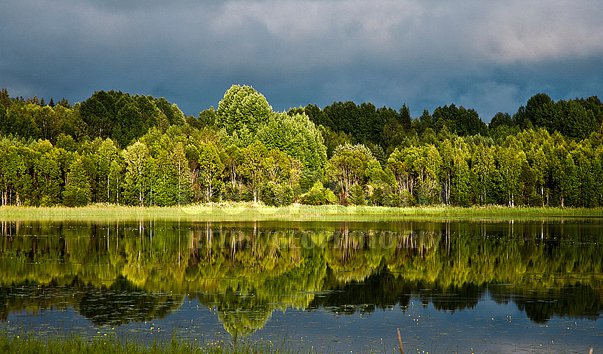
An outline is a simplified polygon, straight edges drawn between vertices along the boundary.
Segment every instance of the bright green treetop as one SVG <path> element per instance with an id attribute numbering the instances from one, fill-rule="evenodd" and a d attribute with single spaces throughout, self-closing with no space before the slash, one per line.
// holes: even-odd
<path id="1" fill-rule="evenodd" d="M 258 139 L 268 147 L 278 149 L 288 154 L 301 162 L 303 166 L 303 170 L 301 178 L 302 188 L 306 189 L 311 187 L 314 182 L 322 177 L 325 164 L 327 159 L 326 154 L 326 150 L 321 133 L 305 114 L 298 114 L 290 115 L 283 113 L 274 113 L 266 124 L 262 125 L 258 131 Z"/>
<path id="2" fill-rule="evenodd" d="M 218 105 L 216 120 L 216 125 L 221 128 L 225 128 L 229 134 L 240 130 L 245 127 L 252 132 L 256 132 L 261 124 L 267 122 L 272 113 L 272 109 L 265 97 L 250 86 L 246 86 L 233 85 L 225 92 L 224 96 Z"/>

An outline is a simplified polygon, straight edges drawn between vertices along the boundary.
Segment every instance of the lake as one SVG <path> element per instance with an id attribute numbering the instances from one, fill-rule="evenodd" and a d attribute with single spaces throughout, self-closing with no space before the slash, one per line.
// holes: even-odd
<path id="1" fill-rule="evenodd" d="M 406 352 L 566 352 L 587 353 L 592 346 L 595 353 L 603 351 L 603 220 L 570 218 L 527 221 L 487 221 L 287 222 L 185 222 L 152 220 L 85 222 L 6 221 L 0 224 L 0 333 L 11 336 L 33 334 L 42 338 L 80 336 L 86 338 L 114 336 L 118 339 L 148 343 L 174 338 L 211 345 L 228 345 L 233 342 L 272 343 L 275 347 L 301 351 L 338 352 L 397 352 L 396 331 L 399 327 Z"/>

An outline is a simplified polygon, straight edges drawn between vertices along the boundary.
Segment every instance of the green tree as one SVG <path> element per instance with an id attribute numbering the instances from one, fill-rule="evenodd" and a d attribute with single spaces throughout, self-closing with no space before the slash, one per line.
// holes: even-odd
<path id="1" fill-rule="evenodd" d="M 122 146 L 126 146 L 132 142 L 135 139 L 145 134 L 148 128 L 145 123 L 143 115 L 135 100 L 128 96 L 124 96 L 116 103 L 121 107 L 117 112 L 116 122 L 115 122 L 111 132 L 111 136 L 116 138 L 117 142 Z"/>
<path id="2" fill-rule="evenodd" d="M 346 144 L 338 147 L 335 151 L 333 156 L 327 163 L 326 169 L 329 180 L 333 183 L 337 185 L 340 192 L 340 201 L 345 204 L 350 194 L 351 187 L 355 184 L 359 184 L 362 186 L 367 182 L 366 170 L 370 161 L 375 160 L 370 150 L 361 144 L 355 145 L 350 145 Z"/>
<path id="3" fill-rule="evenodd" d="M 305 114 L 298 114 L 290 115 L 283 113 L 274 113 L 267 123 L 260 126 L 257 136 L 260 141 L 267 147 L 271 149 L 278 149 L 297 159 L 302 164 L 301 189 L 307 189 L 317 180 L 323 178 L 323 172 L 326 161 L 326 149 L 320 132 Z"/>
<path id="4" fill-rule="evenodd" d="M 58 134 L 59 134 L 60 124 L 53 108 L 49 106 L 44 106 L 42 107 L 38 106 L 32 105 L 27 107 L 31 108 L 31 113 L 36 126 L 39 130 L 40 134 L 40 138 L 48 140 L 54 142 Z"/>
<path id="5" fill-rule="evenodd" d="M 294 199 L 294 191 L 289 185 L 285 184 L 279 184 L 273 181 L 269 181 L 263 186 L 262 193 L 262 200 L 266 205 L 275 206 L 283 206 L 288 205 L 292 203 Z"/>
<path id="6" fill-rule="evenodd" d="M 278 149 L 269 150 L 262 163 L 268 180 L 280 184 L 286 184 L 296 190 L 299 186 L 302 165 L 298 160 L 285 152 Z"/>
<path id="7" fill-rule="evenodd" d="M 61 200 L 61 192 L 63 181 L 62 177 L 63 173 L 60 162 L 61 156 L 65 151 L 61 149 L 57 149 L 47 140 L 39 140 L 31 145 L 33 152 L 33 172 L 32 176 L 33 190 L 34 195 L 32 201 L 34 205 L 50 206 L 60 204 Z"/>
<path id="8" fill-rule="evenodd" d="M 198 118 L 199 127 L 208 126 L 216 126 L 217 114 L 215 109 L 212 105 L 211 107 L 200 112 Z"/>
<path id="9" fill-rule="evenodd" d="M 403 126 L 396 117 L 390 117 L 383 126 L 382 139 L 384 143 L 384 147 L 385 151 L 388 155 L 392 153 L 394 149 L 402 146 L 406 137 L 406 133 Z"/>
<path id="10" fill-rule="evenodd" d="M 123 186 L 123 178 L 122 176 L 124 167 L 123 162 L 120 155 L 119 159 L 112 161 L 109 170 L 108 178 L 109 182 L 110 189 L 109 196 L 109 202 L 119 204 L 120 202 L 120 197 Z"/>
<path id="11" fill-rule="evenodd" d="M 398 193 L 400 193 L 404 190 L 408 190 L 409 188 L 408 182 L 409 174 L 409 168 L 405 162 L 404 155 L 400 149 L 396 148 L 388 157 L 387 166 L 388 170 L 391 171 L 395 179 Z"/>
<path id="12" fill-rule="evenodd" d="M 154 204 L 162 206 L 180 205 L 189 201 L 191 192 L 190 175 L 188 168 L 188 163 L 182 143 L 175 143 L 168 148 L 171 150 L 161 149 L 158 154 L 154 159 L 155 168 L 161 170 L 155 172 L 152 180 L 154 196 Z"/>
<path id="13" fill-rule="evenodd" d="M 318 128 L 324 141 L 326 148 L 327 158 L 331 158 L 335 150 L 338 146 L 348 144 L 352 144 L 353 139 L 351 135 L 343 132 L 339 132 L 335 131 L 327 126 L 319 125 Z"/>
<path id="14" fill-rule="evenodd" d="M 562 208 L 571 203 L 575 200 L 575 195 L 578 189 L 578 178 L 576 165 L 571 155 L 564 146 L 558 146 L 553 153 L 551 161 L 552 165 L 553 182 L 559 199 L 559 204 Z"/>
<path id="15" fill-rule="evenodd" d="M 522 182 L 520 178 L 522 173 L 522 169 L 527 163 L 525 153 L 516 146 L 514 139 L 510 139 L 510 143 L 506 146 L 499 147 L 497 153 L 497 160 L 498 168 L 501 178 L 501 187 L 506 197 L 506 202 L 509 207 L 514 207 L 517 201 L 517 197 L 520 192 Z"/>
<path id="16" fill-rule="evenodd" d="M 354 184 L 350 189 L 350 193 L 349 200 L 351 204 L 356 205 L 365 205 L 366 203 L 365 192 L 363 187 L 359 184 Z"/>
<path id="17" fill-rule="evenodd" d="M 453 104 L 449 106 L 439 107 L 434 110 L 433 115 L 434 128 L 437 132 L 447 126 L 450 131 L 462 136 L 478 134 L 485 134 L 487 126 L 479 117 L 478 113 L 472 109 L 466 109 L 463 107 L 457 107 Z"/>
<path id="18" fill-rule="evenodd" d="M 440 192 L 438 180 L 438 175 L 440 172 L 442 160 L 436 147 L 432 145 L 427 145 L 416 147 L 410 147 L 402 149 L 396 149 L 390 155 L 388 159 L 388 168 L 393 174 L 396 184 L 397 193 L 405 202 L 405 204 L 411 204 L 415 200 L 421 204 L 432 204 L 438 202 Z M 407 199 L 411 196 L 411 200 Z"/>
<path id="19" fill-rule="evenodd" d="M 113 117 L 117 116 L 116 104 L 117 97 L 121 95 L 121 92 L 109 91 L 110 92 L 101 91 L 97 91 L 89 98 L 81 103 L 79 109 L 81 117 L 88 129 L 87 134 L 91 137 L 100 137 L 104 138 L 109 137 L 113 131 L 114 127 Z"/>
<path id="20" fill-rule="evenodd" d="M 415 197 L 419 204 L 435 204 L 440 202 L 440 187 L 438 181 L 438 176 L 440 173 L 442 163 L 442 159 L 437 149 L 434 145 L 428 145 L 418 148 L 417 157 L 413 164 L 413 171 L 417 185 Z"/>
<path id="21" fill-rule="evenodd" d="M 59 132 L 72 137 L 76 140 L 82 140 L 86 135 L 88 129 L 85 122 L 81 118 L 79 106 L 72 108 L 59 104 L 54 107 L 55 114 L 60 125 Z"/>
<path id="22" fill-rule="evenodd" d="M 86 167 L 81 156 L 77 155 L 69 167 L 69 170 L 67 174 L 67 180 L 64 191 L 62 192 L 63 196 L 63 203 L 67 206 L 73 207 L 76 206 L 84 206 L 90 203 L 92 195 L 89 178 L 86 172 Z"/>
<path id="23" fill-rule="evenodd" d="M 408 130 L 411 128 L 412 120 L 409 107 L 405 104 L 401 107 L 399 115 L 400 119 L 400 122 L 404 130 Z"/>
<path id="24" fill-rule="evenodd" d="M 496 165 L 494 157 L 494 149 L 485 144 L 478 144 L 474 147 L 471 159 L 471 170 L 473 182 L 473 189 L 476 196 L 476 202 L 483 205 L 491 202 L 492 198 L 491 194 L 495 177 Z"/>
<path id="25" fill-rule="evenodd" d="M 20 194 L 22 186 L 27 186 L 30 179 L 27 169 L 27 162 L 25 159 L 30 155 L 23 152 L 29 149 L 20 141 L 13 139 L 0 137 L 0 186 L 2 189 L 2 201 L 1 205 L 20 204 L 21 200 Z"/>
<path id="26" fill-rule="evenodd" d="M 265 173 L 267 181 L 262 190 L 262 201 L 269 205 L 281 206 L 291 204 L 299 188 L 299 184 L 302 167 L 302 165 L 298 160 L 284 152 L 277 149 L 271 149 L 264 158 L 262 163 Z"/>
<path id="27" fill-rule="evenodd" d="M 261 125 L 268 121 L 272 113 L 272 108 L 267 101 L 264 96 L 249 86 L 232 85 L 225 93 L 221 101 L 219 102 L 216 114 L 216 125 L 220 128 L 224 127 L 229 134 L 237 131 L 241 131 L 245 126 L 253 135 Z"/>
<path id="28" fill-rule="evenodd" d="M 172 164 L 177 175 L 177 203 L 178 205 L 190 203 L 192 194 L 192 188 L 191 184 L 192 178 L 188 160 L 186 156 L 184 145 L 182 142 L 178 142 L 175 146 L 172 155 Z"/>
<path id="29" fill-rule="evenodd" d="M 167 120 L 167 124 L 172 125 L 179 125 L 181 126 L 186 124 L 186 118 L 184 114 L 176 104 L 172 104 L 162 97 L 163 98 L 154 98 L 152 99 L 156 106 L 165 116 Z"/>
<path id="30" fill-rule="evenodd" d="M 204 191 L 204 197 L 207 202 L 211 201 L 222 183 L 221 179 L 225 168 L 225 164 L 222 160 L 221 154 L 218 147 L 213 143 L 209 142 L 199 144 L 198 149 L 198 180 L 202 190 Z"/>
<path id="31" fill-rule="evenodd" d="M 443 203 L 447 204 L 453 204 L 466 206 L 470 204 L 471 192 L 471 172 L 469 167 L 469 163 L 471 155 L 469 147 L 464 138 L 456 136 L 453 140 L 447 139 L 440 144 L 439 148 L 439 152 L 442 159 L 442 167 L 440 171 L 440 182 L 442 186 Z"/>
<path id="32" fill-rule="evenodd" d="M 19 205 L 38 205 L 38 200 L 35 195 L 34 174 L 34 161 L 38 158 L 31 146 L 19 143 L 16 143 L 11 150 L 9 156 L 12 158 L 9 164 L 9 182 L 12 188 L 14 188 L 14 196 L 12 195 L 12 189 L 9 189 L 9 200 L 14 200 L 14 204 Z"/>
<path id="33" fill-rule="evenodd" d="M 334 204 L 337 202 L 337 198 L 333 192 L 329 189 L 324 187 L 320 181 L 316 181 L 312 187 L 308 192 L 300 196 L 300 201 L 302 204 L 313 205 L 317 205 Z"/>
<path id="34" fill-rule="evenodd" d="M 229 198 L 236 201 L 240 199 L 243 186 L 243 169 L 244 157 L 242 153 L 242 149 L 233 144 L 226 148 L 223 159 L 227 176 L 228 183 L 226 188 Z"/>
<path id="35" fill-rule="evenodd" d="M 127 147 L 122 153 L 125 164 L 124 191 L 124 200 L 129 204 L 135 204 L 142 206 L 148 203 L 148 196 L 150 189 L 151 159 L 148 148 L 144 143 L 138 141 Z"/>
<path id="36" fill-rule="evenodd" d="M 536 130 L 529 129 L 517 134 L 516 137 L 526 155 L 527 163 L 534 182 L 533 190 L 524 192 L 529 199 L 529 205 L 544 205 L 548 204 L 549 194 L 549 185 L 547 181 L 550 175 L 549 166 L 549 162 L 552 140 L 550 134 L 543 128 Z"/>
<path id="37" fill-rule="evenodd" d="M 241 174 L 245 179 L 253 197 L 253 202 L 257 203 L 260 198 L 260 194 L 263 184 L 266 180 L 266 172 L 264 168 L 264 159 L 268 154 L 268 150 L 265 145 L 258 141 L 240 150 L 243 157 L 243 163 L 240 168 Z"/>
<path id="38" fill-rule="evenodd" d="M 2 133 L 6 135 L 10 134 L 25 138 L 32 138 L 36 139 L 41 137 L 42 133 L 36 123 L 33 113 L 35 110 L 39 109 L 39 106 L 29 103 L 18 102 L 10 105 L 7 109 L 5 117 L 1 123 L 0 121 Z"/>
<path id="39" fill-rule="evenodd" d="M 97 187 L 95 199 L 98 202 L 112 202 L 111 196 L 111 192 L 116 187 L 111 185 L 117 182 L 113 179 L 112 181 L 111 166 L 113 162 L 119 160 L 119 149 L 113 140 L 107 138 L 101 142 L 96 153 L 97 175 L 99 180 L 96 182 Z"/>

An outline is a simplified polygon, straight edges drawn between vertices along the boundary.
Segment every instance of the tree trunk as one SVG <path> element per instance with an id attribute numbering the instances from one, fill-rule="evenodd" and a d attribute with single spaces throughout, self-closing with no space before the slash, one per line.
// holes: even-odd
<path id="1" fill-rule="evenodd" d="M 206 202 L 210 202 L 211 201 L 211 197 L 213 194 L 213 187 L 211 182 L 208 182 L 208 186 L 206 190 Z"/>
<path id="2" fill-rule="evenodd" d="M 236 187 L 236 170 L 234 165 L 235 164 L 231 165 L 230 172 L 231 181 L 232 189 L 234 190 Z"/>
<path id="3" fill-rule="evenodd" d="M 181 196 L 181 162 L 179 158 L 178 163 L 178 184 L 177 201 L 177 205 L 180 206 Z"/>

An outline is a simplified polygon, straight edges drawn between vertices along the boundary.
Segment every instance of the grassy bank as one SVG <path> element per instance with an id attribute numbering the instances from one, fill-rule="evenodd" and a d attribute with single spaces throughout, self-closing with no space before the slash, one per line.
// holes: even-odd
<path id="1" fill-rule="evenodd" d="M 55 338 L 43 339 L 29 336 L 23 337 L 11 337 L 4 335 L 0 335 L 0 353 L 23 354 L 146 354 L 198 354 L 213 353 L 217 354 L 224 353 L 275 353 L 284 351 L 269 343 L 265 344 L 238 344 L 234 347 L 232 344 L 214 343 L 200 345 L 193 343 L 174 340 L 164 343 L 156 343 L 147 345 L 129 342 L 123 343 L 115 338 L 97 338 L 90 340 L 75 337 L 67 339 Z"/>
<path id="2" fill-rule="evenodd" d="M 0 220 L 6 221 L 15 220 L 91 220 L 138 220 L 142 219 L 200 221 L 286 220 L 299 220 L 364 221 L 426 219 L 476 220 L 566 218 L 603 218 L 603 208 L 588 209 L 584 208 L 511 208 L 499 206 L 472 207 L 466 208 L 442 206 L 399 208 L 366 206 L 319 206 L 293 205 L 286 207 L 271 207 L 246 203 L 229 203 L 227 204 L 214 204 L 192 205 L 180 207 L 132 207 L 116 205 L 94 205 L 78 208 L 56 207 L 20 207 L 10 206 L 0 207 Z"/>

